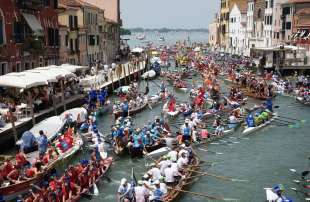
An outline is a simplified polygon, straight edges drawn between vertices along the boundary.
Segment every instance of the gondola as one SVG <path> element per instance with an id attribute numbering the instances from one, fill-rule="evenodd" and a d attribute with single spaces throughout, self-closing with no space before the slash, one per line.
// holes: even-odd
<path id="1" fill-rule="evenodd" d="M 140 112 L 145 109 L 148 105 L 148 101 L 143 101 L 145 102 L 141 105 L 136 107 L 129 110 L 128 115 L 131 116 Z M 121 116 L 122 112 L 121 110 L 117 110 L 113 112 L 115 119 L 116 119 Z"/>

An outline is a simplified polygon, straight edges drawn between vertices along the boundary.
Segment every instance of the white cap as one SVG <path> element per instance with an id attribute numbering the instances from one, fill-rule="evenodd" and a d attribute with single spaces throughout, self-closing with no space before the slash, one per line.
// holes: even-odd
<path id="1" fill-rule="evenodd" d="M 122 178 L 121 181 L 121 185 L 123 185 L 127 183 L 127 182 L 126 178 Z"/>
<path id="2" fill-rule="evenodd" d="M 159 179 L 158 181 L 157 179 L 154 183 L 155 185 L 159 185 L 160 183 Z"/>

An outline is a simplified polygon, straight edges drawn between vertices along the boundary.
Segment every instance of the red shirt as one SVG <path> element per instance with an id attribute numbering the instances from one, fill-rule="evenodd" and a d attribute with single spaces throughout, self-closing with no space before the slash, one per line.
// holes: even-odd
<path id="1" fill-rule="evenodd" d="M 19 153 L 17 153 L 15 159 L 16 157 L 16 165 L 20 167 L 25 165 L 27 162 L 27 160 L 23 154 Z"/>
<path id="2" fill-rule="evenodd" d="M 30 178 L 34 177 L 35 173 L 34 168 L 30 168 L 26 170 L 26 177 Z"/>
<path id="3" fill-rule="evenodd" d="M 3 168 L 2 173 L 3 176 L 7 176 L 14 168 L 11 162 L 7 162 L 7 164 L 5 164 Z"/>

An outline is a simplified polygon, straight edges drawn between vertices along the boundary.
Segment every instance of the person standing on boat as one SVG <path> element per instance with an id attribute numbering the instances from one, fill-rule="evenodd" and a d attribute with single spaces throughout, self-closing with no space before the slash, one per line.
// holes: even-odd
<path id="1" fill-rule="evenodd" d="M 125 118 L 129 115 L 129 104 L 127 99 L 126 98 L 122 104 L 122 117 Z"/>
<path id="2" fill-rule="evenodd" d="M 44 156 L 47 150 L 48 146 L 48 139 L 44 132 L 41 130 L 39 131 L 40 137 L 38 139 L 38 146 L 39 154 L 40 156 Z"/>
<path id="3" fill-rule="evenodd" d="M 118 201 L 131 202 L 133 201 L 134 197 L 131 190 L 131 183 L 130 185 L 124 177 L 121 181 L 121 183 L 118 189 L 117 194 Z"/>
<path id="4" fill-rule="evenodd" d="M 37 148 L 37 141 L 35 137 L 30 131 L 25 131 L 27 132 L 24 132 L 21 139 L 22 139 L 22 142 L 20 147 L 23 152 L 27 154 L 28 153 L 35 151 Z"/>
<path id="5" fill-rule="evenodd" d="M 182 137 L 182 142 L 184 143 L 186 141 L 191 141 L 191 132 L 192 132 L 190 127 L 188 121 L 185 121 L 185 125 L 183 126 L 182 133 L 183 134 Z"/>
<path id="6" fill-rule="evenodd" d="M 166 91 L 166 85 L 164 81 L 162 81 L 160 87 L 161 93 L 165 93 Z"/>
<path id="7" fill-rule="evenodd" d="M 146 187 L 143 181 L 141 180 L 138 181 L 138 186 L 134 187 L 134 193 L 136 202 L 146 202 L 146 198 L 150 197 L 149 196 L 149 191 Z"/>
<path id="8" fill-rule="evenodd" d="M 155 188 L 153 191 L 153 195 L 151 196 L 152 198 L 151 202 L 162 202 L 163 200 L 164 193 L 163 192 L 160 187 L 160 183 L 159 180 L 157 180 L 154 182 Z"/>

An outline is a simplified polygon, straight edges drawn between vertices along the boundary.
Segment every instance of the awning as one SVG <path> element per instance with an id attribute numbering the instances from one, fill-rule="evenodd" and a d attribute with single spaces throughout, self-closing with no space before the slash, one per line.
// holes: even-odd
<path id="1" fill-rule="evenodd" d="M 32 30 L 36 35 L 40 35 L 41 37 L 43 34 L 43 28 L 38 20 L 34 15 L 26 13 L 22 13 L 22 14 L 27 22 L 27 23 Z"/>

